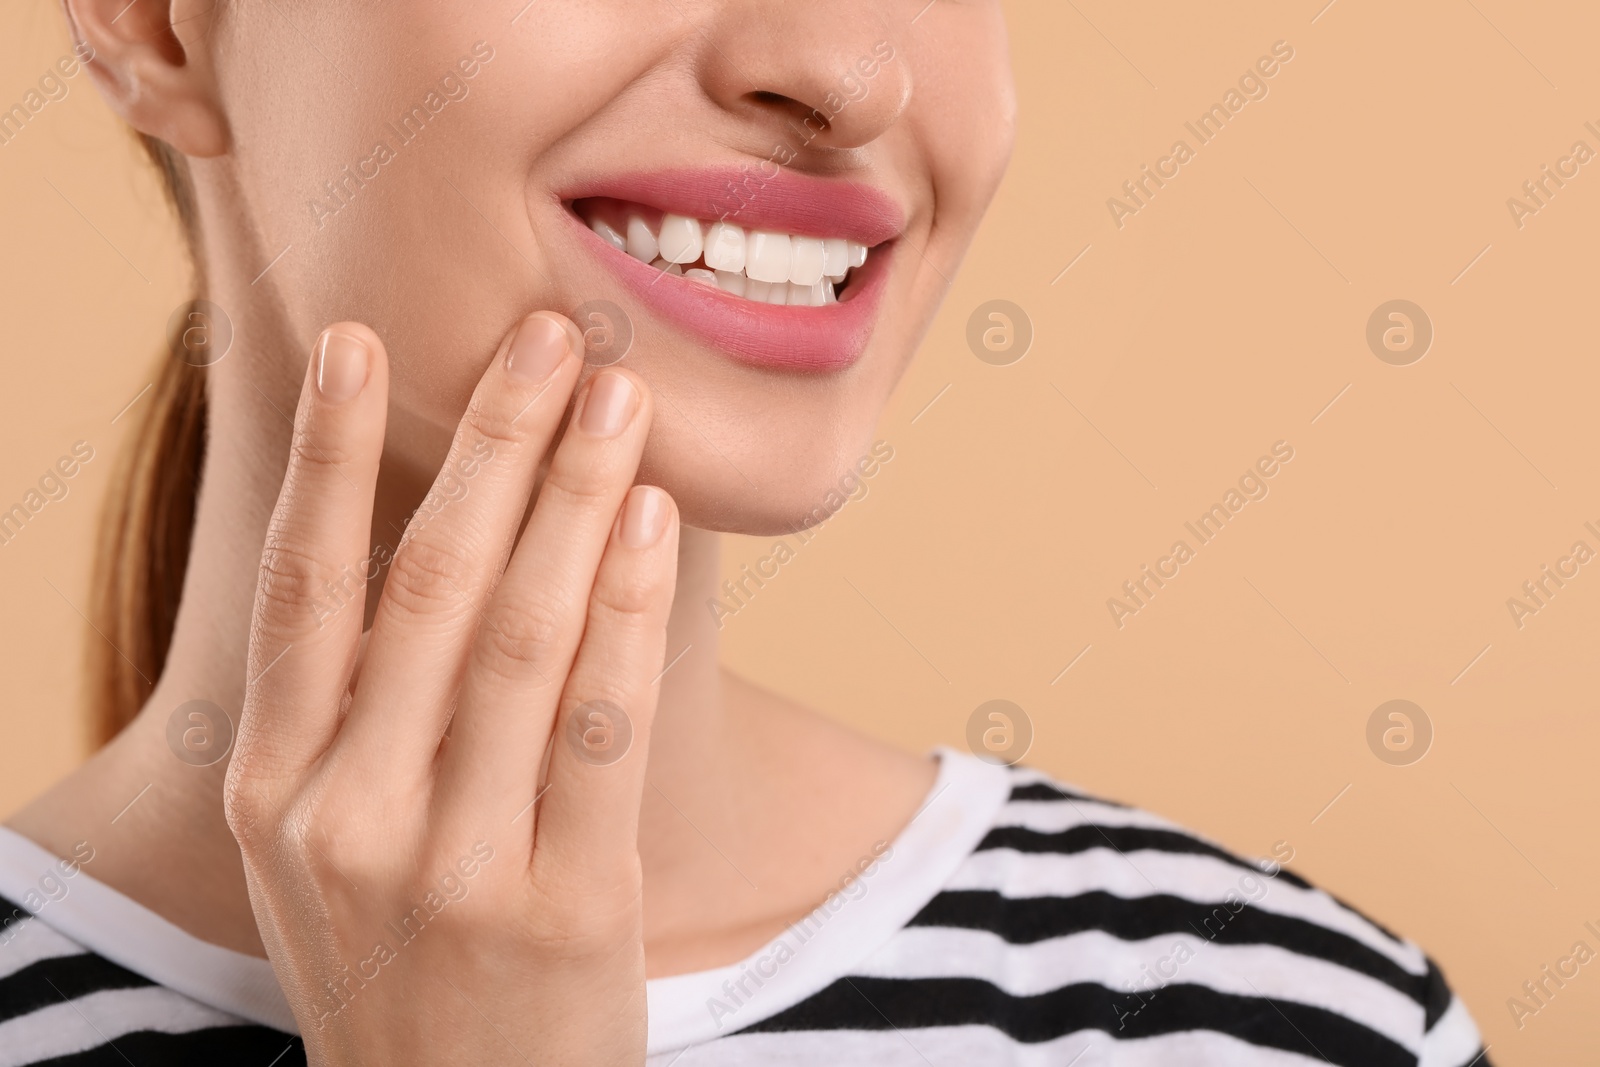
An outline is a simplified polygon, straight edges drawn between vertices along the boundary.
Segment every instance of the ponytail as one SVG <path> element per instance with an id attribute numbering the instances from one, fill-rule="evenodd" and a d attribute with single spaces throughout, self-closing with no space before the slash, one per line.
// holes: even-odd
<path id="1" fill-rule="evenodd" d="M 99 634 L 87 645 L 91 734 L 97 747 L 107 742 L 132 721 L 148 698 L 166 663 L 188 562 L 206 430 L 205 370 L 165 351 L 149 395 L 133 408 L 140 415 L 122 452 L 102 516 L 94 567 L 92 622 Z M 170 201 L 182 225 L 195 268 L 197 290 L 204 290 L 204 273 L 197 240 L 198 220 L 185 160 L 164 143 L 141 134 L 144 149 L 162 175 Z"/>

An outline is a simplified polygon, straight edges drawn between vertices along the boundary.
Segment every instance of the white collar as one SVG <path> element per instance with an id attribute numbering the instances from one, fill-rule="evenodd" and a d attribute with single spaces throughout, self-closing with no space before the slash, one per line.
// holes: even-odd
<path id="1" fill-rule="evenodd" d="M 0 896 L 35 914 L 37 919 L 80 945 L 125 968 L 192 999 L 249 1020 L 292 1033 L 298 1033 L 294 1018 L 269 962 L 196 938 L 161 916 L 9 828 L 0 825 Z M 0 945 L 0 962 L 4 959 L 5 946 Z"/>
<path id="2" fill-rule="evenodd" d="M 947 748 L 939 748 L 940 773 L 922 806 L 878 861 L 853 886 L 824 902 L 809 916 L 742 961 L 726 967 L 651 980 L 647 985 L 650 1054 L 703 1044 L 782 1012 L 838 980 L 899 931 L 939 892 L 981 840 L 1010 793 L 1010 776 L 1006 769 Z"/>
<path id="3" fill-rule="evenodd" d="M 920 810 L 878 859 L 808 916 L 738 964 L 648 981 L 649 1053 L 669 1051 L 707 1042 L 777 1014 L 831 984 L 884 944 L 936 895 L 985 834 L 1010 792 L 1008 771 L 948 748 L 939 748 L 940 773 Z M 29 839 L 0 825 L 0 895 L 37 913 L 38 919 L 92 952 L 199 1002 L 287 1033 L 299 1031 L 268 961 L 200 940 L 80 869 L 65 877 L 62 861 Z M 54 874 L 53 894 L 41 888 L 41 878 Z"/>

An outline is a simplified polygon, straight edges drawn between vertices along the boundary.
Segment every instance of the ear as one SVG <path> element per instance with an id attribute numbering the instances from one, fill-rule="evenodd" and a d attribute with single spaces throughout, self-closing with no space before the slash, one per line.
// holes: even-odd
<path id="1" fill-rule="evenodd" d="M 78 55 L 111 108 L 135 130 L 160 139 L 184 155 L 194 157 L 220 156 L 228 147 L 228 126 L 219 101 L 208 44 L 218 0 L 63 0 Z"/>

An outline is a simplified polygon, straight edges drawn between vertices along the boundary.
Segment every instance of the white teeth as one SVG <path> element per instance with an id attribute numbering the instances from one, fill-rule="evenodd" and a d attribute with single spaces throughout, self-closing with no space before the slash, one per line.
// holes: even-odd
<path id="1" fill-rule="evenodd" d="M 671 262 L 681 264 L 690 263 L 700 258 L 703 247 L 703 238 L 699 220 L 678 215 L 668 214 L 663 217 L 657 240 L 661 256 Z"/>
<path id="2" fill-rule="evenodd" d="M 824 258 L 823 274 L 830 279 L 841 279 L 849 269 L 848 256 L 848 241 L 840 238 L 831 238 L 823 240 Z"/>
<path id="3" fill-rule="evenodd" d="M 821 307 L 825 302 L 824 289 L 829 283 L 820 280 L 810 285 L 801 285 L 791 282 L 790 295 L 790 305 Z"/>
<path id="4" fill-rule="evenodd" d="M 596 218 L 590 224 L 590 228 L 598 235 L 608 243 L 619 250 L 626 251 L 626 239 L 605 221 Z"/>
<path id="5" fill-rule="evenodd" d="M 656 238 L 642 219 L 637 216 L 631 216 L 627 222 L 625 251 L 631 256 L 647 263 L 655 259 L 659 250 Z"/>
<path id="6" fill-rule="evenodd" d="M 751 279 L 771 283 L 788 282 L 792 255 L 792 243 L 789 235 L 762 231 L 753 231 L 747 235 L 745 272 Z"/>
<path id="7" fill-rule="evenodd" d="M 765 231 L 749 231 L 723 220 L 707 223 L 683 215 L 663 214 L 658 230 L 652 230 L 640 215 L 628 215 L 624 233 L 603 219 L 588 220 L 591 230 L 610 245 L 666 273 L 682 276 L 748 300 L 782 306 L 821 306 L 838 302 L 837 288 L 853 268 L 864 266 L 869 248 L 846 238 L 820 238 Z"/>
<path id="8" fill-rule="evenodd" d="M 824 264 L 824 248 L 823 241 L 817 238 L 796 236 L 791 238 L 791 261 L 789 275 L 789 280 L 796 285 L 807 287 L 814 285 L 822 279 Z"/>
<path id="9" fill-rule="evenodd" d="M 746 268 L 746 243 L 744 230 L 738 226 L 721 220 L 709 226 L 705 237 L 704 260 L 708 267 L 719 271 L 740 272 Z"/>

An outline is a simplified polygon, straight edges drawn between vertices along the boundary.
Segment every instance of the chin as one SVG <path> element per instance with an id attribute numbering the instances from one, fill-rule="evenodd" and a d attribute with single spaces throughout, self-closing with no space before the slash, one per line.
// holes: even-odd
<path id="1" fill-rule="evenodd" d="M 756 536 L 784 536 L 816 526 L 868 494 L 895 453 L 891 443 L 872 439 L 871 428 L 838 427 L 834 433 L 818 435 L 815 427 L 793 426 L 793 433 L 766 433 L 760 446 L 718 456 L 706 441 L 683 426 L 663 426 L 658 408 L 656 431 L 646 449 L 637 480 L 662 487 L 674 497 L 685 524 L 702 530 Z"/>

